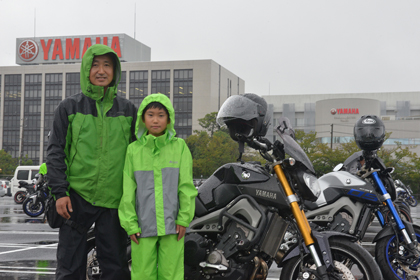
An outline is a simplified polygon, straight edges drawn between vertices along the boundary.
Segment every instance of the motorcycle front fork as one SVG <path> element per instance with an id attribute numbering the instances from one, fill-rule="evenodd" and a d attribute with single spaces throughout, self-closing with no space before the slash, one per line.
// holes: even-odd
<path id="1" fill-rule="evenodd" d="M 415 246 L 412 240 L 409 235 L 405 226 L 398 213 L 398 212 L 393 203 L 390 195 L 386 189 L 379 176 L 377 172 L 373 172 L 372 174 L 375 181 L 379 189 L 380 194 L 381 194 L 384 199 L 384 203 L 388 208 L 390 211 L 393 218 L 396 223 L 397 228 L 402 235 L 404 239 L 405 242 L 410 250 L 414 250 Z M 386 225 L 382 215 L 378 212 L 377 216 L 382 226 Z"/>
<path id="2" fill-rule="evenodd" d="M 296 195 L 291 188 L 283 171 L 280 165 L 282 162 L 274 162 L 273 170 L 274 170 L 285 192 L 288 201 L 302 237 L 306 246 L 309 250 L 312 257 L 317 268 L 317 272 L 322 275 L 322 279 L 328 279 L 326 268 L 323 264 L 315 247 L 315 242 L 313 238 L 311 233 L 311 229 L 307 219 L 304 213 L 300 210 Z"/>

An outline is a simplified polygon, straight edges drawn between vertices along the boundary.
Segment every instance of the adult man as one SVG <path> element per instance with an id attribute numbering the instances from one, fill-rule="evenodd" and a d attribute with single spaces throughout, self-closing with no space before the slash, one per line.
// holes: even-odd
<path id="1" fill-rule="evenodd" d="M 131 102 L 116 95 L 121 75 L 121 66 L 117 54 L 109 47 L 97 44 L 90 47 L 83 56 L 80 74 L 82 93 L 64 99 L 56 109 L 48 147 L 47 161 L 49 184 L 56 199 L 57 212 L 63 217 L 72 221 L 61 226 L 57 251 L 57 260 L 56 279 L 86 279 L 86 231 L 95 223 L 97 255 L 102 273 L 102 279 L 129 279 L 130 275 L 128 268 L 126 256 L 127 235 L 120 225 L 117 210 L 122 193 L 122 173 L 127 145 L 135 139 L 134 130 L 136 119 L 136 108 Z"/>

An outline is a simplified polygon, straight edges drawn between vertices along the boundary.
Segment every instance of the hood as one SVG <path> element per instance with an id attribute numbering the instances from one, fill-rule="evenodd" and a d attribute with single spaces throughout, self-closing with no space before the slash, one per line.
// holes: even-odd
<path id="1" fill-rule="evenodd" d="M 83 56 L 81 65 L 80 76 L 80 83 L 82 92 L 87 96 L 95 100 L 100 100 L 104 96 L 103 91 L 104 87 L 93 85 L 90 81 L 89 76 L 92 63 L 94 57 L 100 55 L 109 54 L 113 55 L 114 59 L 114 77 L 111 83 L 108 88 L 108 92 L 107 96 L 109 99 L 113 99 L 117 92 L 117 87 L 120 81 L 121 77 L 121 66 L 120 61 L 115 51 L 109 47 L 105 45 L 99 44 L 95 44 L 88 48 Z"/>
<path id="2" fill-rule="evenodd" d="M 146 106 L 152 102 L 158 102 L 165 106 L 169 113 L 170 122 L 167 127 L 165 134 L 168 140 L 172 139 L 176 134 L 174 127 L 175 120 L 175 116 L 174 109 L 170 100 L 166 95 L 159 93 L 153 94 L 147 96 L 142 102 L 138 111 L 135 131 L 137 139 L 139 140 L 146 135 L 147 130 L 145 125 L 142 119 L 142 113 Z"/>

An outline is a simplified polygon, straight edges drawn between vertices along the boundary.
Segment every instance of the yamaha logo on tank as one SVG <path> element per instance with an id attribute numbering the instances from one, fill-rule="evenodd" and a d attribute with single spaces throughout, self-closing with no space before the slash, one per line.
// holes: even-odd
<path id="1" fill-rule="evenodd" d="M 361 122 L 364 124 L 371 125 L 371 124 L 375 124 L 377 122 L 373 119 L 369 118 L 365 119 Z"/>

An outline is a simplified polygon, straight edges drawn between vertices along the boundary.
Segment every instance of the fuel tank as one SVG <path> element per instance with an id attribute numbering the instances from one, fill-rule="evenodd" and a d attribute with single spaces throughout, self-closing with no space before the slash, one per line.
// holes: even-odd
<path id="1" fill-rule="evenodd" d="M 315 202 L 305 202 L 305 205 L 312 210 L 327 204 L 333 203 L 341 197 L 345 196 L 357 201 L 373 204 L 381 204 L 379 195 L 372 184 L 346 171 L 329 172 L 318 179 L 321 190 L 321 194 Z"/>
<path id="2" fill-rule="evenodd" d="M 260 164 L 254 163 L 229 163 L 222 166 L 213 173 L 198 189 L 198 195 L 196 198 L 196 216 L 200 217 L 208 213 L 224 207 L 236 197 L 242 194 L 247 194 L 253 197 L 257 202 L 266 206 L 271 206 L 283 210 L 289 210 L 289 206 L 286 201 L 284 193 L 280 186 L 276 177 L 269 174 Z"/>

